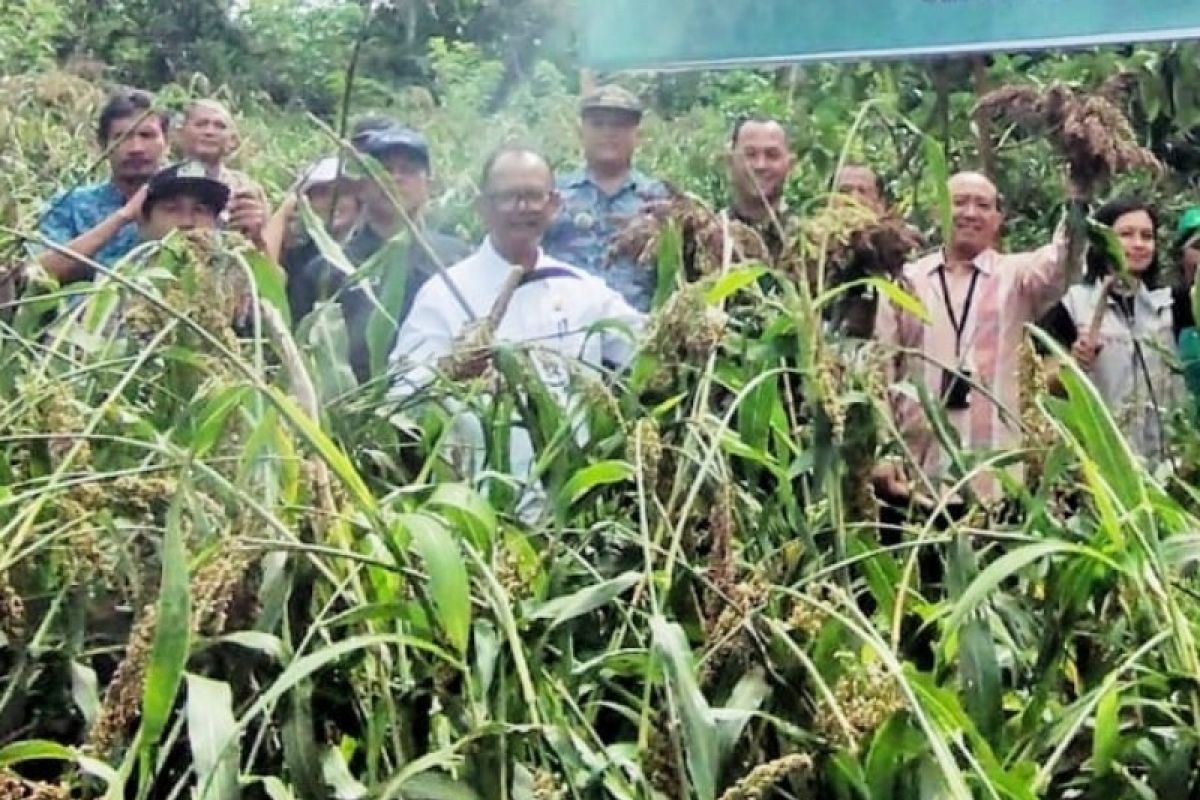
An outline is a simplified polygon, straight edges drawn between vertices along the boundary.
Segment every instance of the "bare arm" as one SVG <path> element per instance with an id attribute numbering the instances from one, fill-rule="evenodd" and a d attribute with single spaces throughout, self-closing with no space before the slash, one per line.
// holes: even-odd
<path id="1" fill-rule="evenodd" d="M 275 263 L 281 263 L 284 244 L 288 227 L 297 205 L 297 195 L 289 194 L 270 218 L 263 229 L 262 236 L 264 250 Z"/>

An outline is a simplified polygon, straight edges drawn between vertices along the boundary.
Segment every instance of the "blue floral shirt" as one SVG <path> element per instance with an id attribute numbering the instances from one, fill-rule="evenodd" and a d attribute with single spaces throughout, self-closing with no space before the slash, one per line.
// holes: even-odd
<path id="1" fill-rule="evenodd" d="M 624 185 L 611 195 L 606 195 L 592 179 L 589 172 L 582 171 L 562 176 L 557 183 L 563 199 L 562 209 L 546 235 L 543 246 L 550 256 L 582 269 L 600 278 L 624 297 L 629 304 L 641 311 L 648 311 L 654 294 L 656 273 L 653 265 L 638 265 L 631 259 L 622 258 L 610 263 L 608 248 L 615 235 L 650 202 L 667 198 L 668 192 L 663 183 L 635 171 L 631 172 Z"/>
<path id="2" fill-rule="evenodd" d="M 60 193 L 52 199 L 40 223 L 39 231 L 47 239 L 57 244 L 64 245 L 96 226 L 124 206 L 127 200 L 111 180 L 103 183 L 78 188 Z M 121 228 L 116 235 L 94 254 L 93 260 L 108 268 L 131 251 L 140 241 L 136 223 L 129 223 Z"/>

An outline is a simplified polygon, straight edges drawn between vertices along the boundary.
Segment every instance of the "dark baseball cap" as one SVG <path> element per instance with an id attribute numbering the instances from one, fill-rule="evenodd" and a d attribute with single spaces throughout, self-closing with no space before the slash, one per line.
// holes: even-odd
<path id="1" fill-rule="evenodd" d="M 403 153 L 415 159 L 427 167 L 431 164 L 428 142 L 419 132 L 397 123 L 363 130 L 353 137 L 352 144 L 362 153 L 379 158 L 395 153 Z"/>
<path id="2" fill-rule="evenodd" d="M 173 164 L 159 171 L 149 180 L 147 193 L 143 206 L 143 213 L 148 214 L 155 202 L 182 195 L 189 195 L 196 198 L 219 214 L 223 211 L 229 200 L 232 191 L 226 184 L 209 176 L 203 164 L 195 161 L 185 161 Z"/>

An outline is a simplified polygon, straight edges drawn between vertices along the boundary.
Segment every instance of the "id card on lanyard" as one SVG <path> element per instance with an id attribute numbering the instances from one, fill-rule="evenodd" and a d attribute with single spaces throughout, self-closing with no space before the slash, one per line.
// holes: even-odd
<path id="1" fill-rule="evenodd" d="M 978 284 L 980 270 L 972 264 L 973 271 L 967 293 L 963 303 L 960 316 L 954 308 L 945 274 L 945 265 L 937 269 L 942 292 L 942 296 L 946 311 L 955 335 L 955 366 L 960 369 L 964 367 L 971 369 L 969 354 L 971 347 L 964 347 L 964 338 Z M 964 359 L 964 349 L 966 349 L 968 355 Z"/>

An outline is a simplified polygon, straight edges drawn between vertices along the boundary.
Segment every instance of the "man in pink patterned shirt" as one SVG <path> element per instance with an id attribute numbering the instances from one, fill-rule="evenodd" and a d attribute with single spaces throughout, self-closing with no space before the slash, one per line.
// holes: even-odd
<path id="1" fill-rule="evenodd" d="M 1003 219 L 996 187 L 985 175 L 965 171 L 949 180 L 953 225 L 950 245 L 905 267 L 906 289 L 920 301 L 931 321 L 927 324 L 886 302 L 881 304 L 875 332 L 880 341 L 895 348 L 897 379 L 924 384 L 934 402 L 940 401 L 964 449 L 984 451 L 1011 448 L 1020 442 L 1019 397 L 1019 351 L 1026 324 L 1037 320 L 1060 299 L 1077 276 L 1077 265 L 1067 265 L 1067 239 L 1061 225 L 1051 244 L 1029 253 L 1000 254 L 994 248 Z M 935 482 L 946 476 L 948 459 L 933 434 L 917 396 L 897 391 L 896 409 L 898 425 L 919 466 Z M 888 494 L 907 494 L 907 488 L 896 473 L 886 465 L 876 474 Z M 985 499 L 996 496 L 998 487 L 994 479 L 975 480 L 972 487 Z"/>

